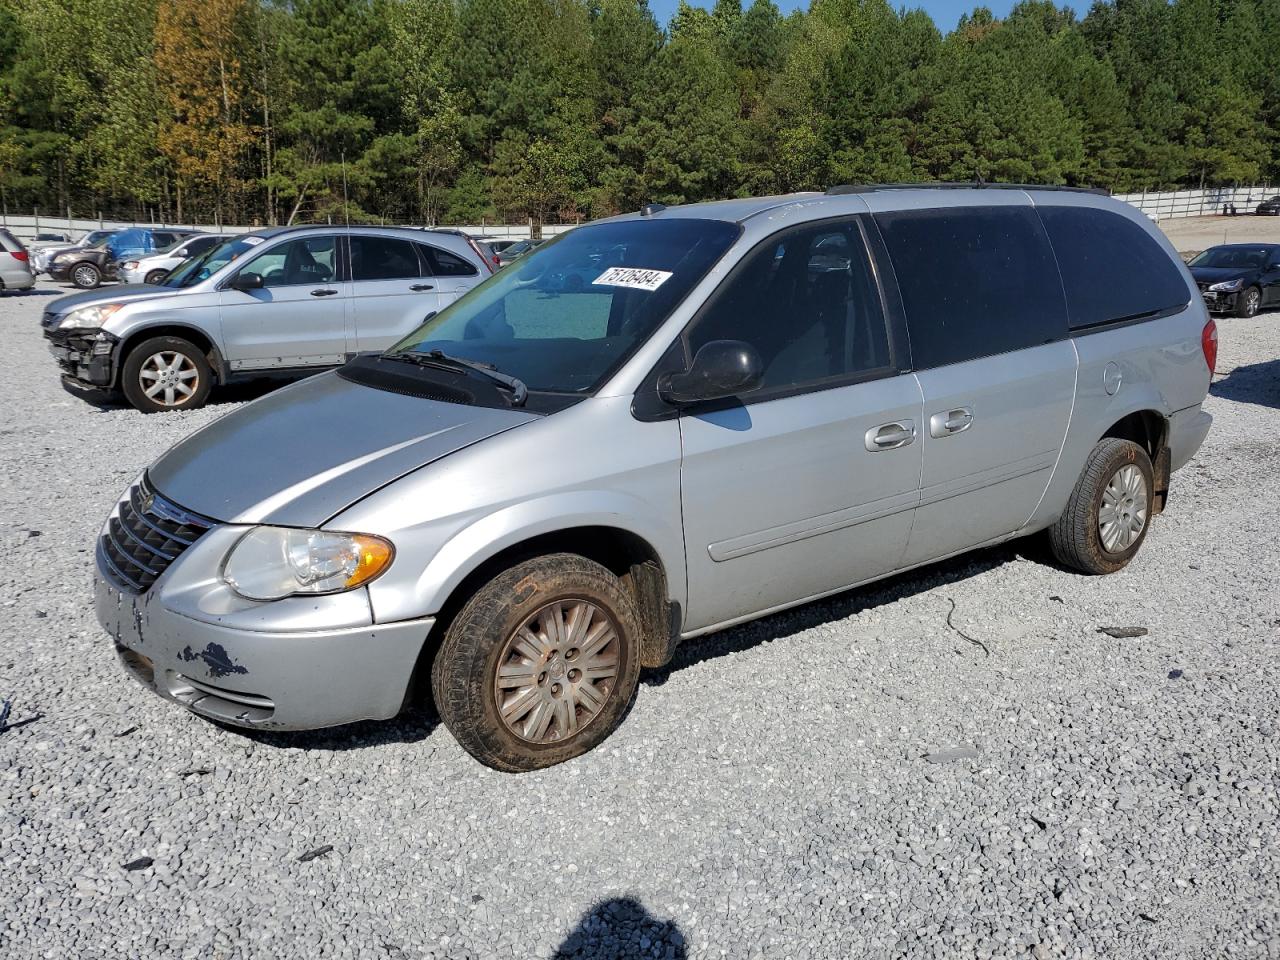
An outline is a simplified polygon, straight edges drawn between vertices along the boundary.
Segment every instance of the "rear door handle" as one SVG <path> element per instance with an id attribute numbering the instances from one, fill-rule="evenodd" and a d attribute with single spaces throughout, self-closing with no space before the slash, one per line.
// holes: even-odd
<path id="1" fill-rule="evenodd" d="M 310 292 L 313 297 L 324 297 L 338 294 L 339 291 L 335 289 L 323 288 L 315 289 Z"/>
<path id="2" fill-rule="evenodd" d="M 971 426 L 974 418 L 970 407 L 958 407 L 934 414 L 930 418 L 930 435 L 936 439 L 963 432 Z"/>
<path id="3" fill-rule="evenodd" d="M 434 290 L 434 286 L 430 284 L 415 284 L 410 287 L 410 291 L 419 292 Z"/>
<path id="4" fill-rule="evenodd" d="M 916 431 L 914 420 L 904 420 L 884 424 L 870 429 L 866 432 L 864 440 L 865 446 L 868 451 L 877 452 L 895 449 L 908 445 L 915 439 Z"/>

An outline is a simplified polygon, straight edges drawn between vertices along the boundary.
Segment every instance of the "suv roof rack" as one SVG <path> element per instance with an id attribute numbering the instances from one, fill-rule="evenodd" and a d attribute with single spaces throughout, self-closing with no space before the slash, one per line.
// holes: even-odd
<path id="1" fill-rule="evenodd" d="M 865 193 L 883 190 L 926 189 L 993 189 L 1055 191 L 1088 193 L 1110 197 L 1110 192 L 1106 188 L 1039 184 L 1009 183 L 989 183 L 980 179 L 970 182 L 939 182 L 862 184 L 843 184 L 830 187 L 824 193 L 830 196 Z"/>

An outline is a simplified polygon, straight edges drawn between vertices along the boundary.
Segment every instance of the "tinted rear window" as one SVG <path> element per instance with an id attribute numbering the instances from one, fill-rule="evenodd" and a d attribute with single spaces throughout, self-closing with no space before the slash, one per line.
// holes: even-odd
<path id="1" fill-rule="evenodd" d="M 1077 329 L 1110 322 L 1127 320 L 1185 306 L 1191 298 L 1181 269 L 1142 227 L 1118 214 L 1098 209 L 1078 207 L 1043 207 L 1039 210 L 1058 259 L 1067 298 L 1070 327 Z"/>
<path id="2" fill-rule="evenodd" d="M 923 369 L 1026 348 L 1066 337 L 1066 312 L 1057 268 L 1045 232 L 1034 210 L 1028 207 L 972 207 L 894 212 L 876 216 L 890 255 L 905 308 L 914 366 Z"/>
<path id="3" fill-rule="evenodd" d="M 475 276 L 478 272 L 477 268 L 466 260 L 454 254 L 436 247 L 419 244 L 418 248 L 426 267 L 430 271 L 430 275 L 438 277 L 459 276 Z"/>

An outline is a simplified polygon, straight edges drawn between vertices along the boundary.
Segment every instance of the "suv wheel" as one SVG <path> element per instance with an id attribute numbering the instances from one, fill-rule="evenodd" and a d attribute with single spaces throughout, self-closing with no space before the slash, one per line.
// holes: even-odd
<path id="1" fill-rule="evenodd" d="M 466 751 L 486 765 L 507 772 L 529 771 L 557 764 L 592 750 L 619 726 L 631 707 L 638 684 L 641 642 L 640 620 L 630 593 L 612 573 L 595 562 L 574 554 L 553 554 L 523 562 L 496 576 L 467 601 L 449 626 L 432 667 L 432 693 L 442 719 Z"/>
<path id="2" fill-rule="evenodd" d="M 1126 566 L 1142 545 L 1149 527 L 1154 486 L 1152 465 L 1145 449 L 1130 441 L 1108 437 L 1095 446 L 1073 491 L 1065 511 L 1050 531 L 1050 540 L 1054 555 L 1062 563 L 1091 574 L 1113 573 Z"/>
<path id="3" fill-rule="evenodd" d="M 1235 314 L 1239 317 L 1246 318 L 1255 316 L 1258 312 L 1261 300 L 1261 294 L 1259 288 L 1255 286 L 1249 286 L 1240 296 Z"/>
<path id="4" fill-rule="evenodd" d="M 74 285 L 82 289 L 93 289 L 100 285 L 102 275 L 100 270 L 93 263 L 81 263 L 72 268 L 71 279 Z"/>
<path id="5" fill-rule="evenodd" d="M 191 342 L 176 337 L 164 336 L 151 339 L 138 345 L 128 354 L 121 372 L 121 387 L 130 403 L 143 412 L 195 409 L 205 404 L 212 385 L 212 370 L 203 352 Z"/>

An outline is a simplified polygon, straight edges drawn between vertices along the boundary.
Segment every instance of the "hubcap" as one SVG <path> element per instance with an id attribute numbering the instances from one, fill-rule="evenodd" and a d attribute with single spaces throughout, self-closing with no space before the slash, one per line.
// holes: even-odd
<path id="1" fill-rule="evenodd" d="M 172 351 L 164 351 L 148 357 L 139 370 L 139 384 L 145 395 L 152 400 L 165 406 L 179 406 L 194 394 L 199 385 L 199 373 L 193 361 L 183 353 Z"/>
<path id="2" fill-rule="evenodd" d="M 1145 479 L 1141 471 L 1135 465 L 1127 464 L 1119 469 L 1112 477 L 1105 488 L 1099 513 L 1099 533 L 1104 549 L 1112 553 L 1122 552 L 1134 543 L 1146 525 L 1148 502 Z"/>
<path id="3" fill-rule="evenodd" d="M 617 625 L 604 610 L 585 600 L 568 599 L 553 601 L 531 614 L 508 638 L 499 659 L 494 688 L 497 707 L 504 726 L 519 739 L 534 743 L 550 743 L 566 740 L 584 729 L 600 712 L 615 689 L 620 659 L 621 642 Z"/>

